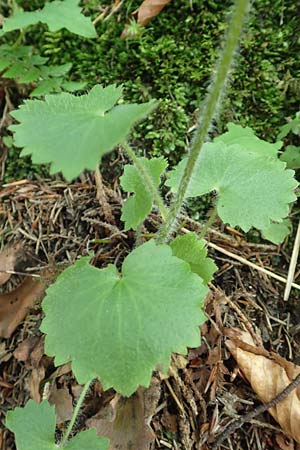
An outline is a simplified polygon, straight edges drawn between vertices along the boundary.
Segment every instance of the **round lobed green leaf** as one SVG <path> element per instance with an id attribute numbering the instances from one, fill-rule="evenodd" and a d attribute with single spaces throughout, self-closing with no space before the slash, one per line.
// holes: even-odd
<path id="1" fill-rule="evenodd" d="M 192 272 L 187 263 L 172 255 L 170 247 L 166 245 L 158 245 L 152 240 L 135 249 L 125 260 L 122 267 L 122 276 L 113 265 L 101 270 L 89 265 L 89 257 L 83 258 L 62 273 L 57 280 L 47 291 L 47 295 L 43 303 L 45 315 L 41 328 L 46 335 L 46 352 L 55 358 L 55 364 L 59 365 L 71 360 L 73 372 L 81 384 L 93 378 L 99 378 L 105 389 L 112 387 L 125 396 L 130 396 L 139 385 L 148 386 L 151 378 L 152 371 L 159 365 L 162 370 L 168 370 L 171 352 L 186 353 L 186 348 L 200 345 L 199 325 L 204 322 L 205 316 L 201 309 L 207 290 L 198 276 Z"/>
<path id="2" fill-rule="evenodd" d="M 15 145 L 23 148 L 21 155 L 23 156 L 31 154 L 33 163 L 51 163 L 51 173 L 62 172 L 66 179 L 70 180 L 76 177 L 85 169 L 95 170 L 102 156 L 113 150 L 115 146 L 124 140 L 135 122 L 142 119 L 151 112 L 155 105 L 154 100 L 144 104 L 125 104 L 114 106 L 122 93 L 122 88 L 111 85 L 105 88 L 97 84 L 88 94 L 80 96 L 67 93 L 46 96 L 45 101 L 39 100 L 28 100 L 17 110 L 10 114 L 21 123 L 10 127 L 15 133 Z"/>
<path id="3" fill-rule="evenodd" d="M 203 147 L 197 163 L 194 175 L 189 186 L 186 197 L 197 197 L 213 191 L 218 192 L 217 207 L 218 214 L 224 223 L 229 223 L 232 227 L 239 226 L 246 232 L 253 226 L 261 230 L 268 228 L 271 221 L 280 222 L 289 214 L 289 203 L 295 201 L 296 196 L 294 191 L 298 184 L 294 177 L 294 171 L 286 169 L 286 164 L 276 159 L 258 156 L 257 152 L 251 153 L 242 149 L 239 145 L 227 145 L 221 143 L 206 143 Z M 173 191 L 177 190 L 187 159 L 183 159 L 171 173 L 166 185 L 171 187 Z"/>

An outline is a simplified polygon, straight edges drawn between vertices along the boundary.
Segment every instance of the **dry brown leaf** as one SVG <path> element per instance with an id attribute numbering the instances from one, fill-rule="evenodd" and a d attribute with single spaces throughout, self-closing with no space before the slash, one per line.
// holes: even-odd
<path id="1" fill-rule="evenodd" d="M 42 297 L 45 291 L 45 285 L 41 281 L 37 281 L 29 276 L 22 284 L 13 291 L 5 294 L 0 294 L 0 337 L 9 338 L 20 323 L 26 316 L 30 308 L 33 307 L 34 303 Z"/>
<path id="2" fill-rule="evenodd" d="M 105 411 L 106 418 L 103 418 L 103 414 L 90 419 L 87 423 L 89 427 L 96 427 L 97 433 L 101 436 L 107 437 L 110 441 L 109 450 L 130 450 L 134 449 L 143 450 L 149 450 L 150 445 L 154 438 L 154 436 L 149 426 L 145 422 L 145 410 L 143 389 L 139 387 L 138 391 L 129 398 L 127 398 L 116 395 L 110 404 L 110 410 Z"/>
<path id="3" fill-rule="evenodd" d="M 18 255 L 19 254 L 21 249 L 21 244 L 17 244 L 15 245 L 7 248 L 1 252 L 0 253 L 0 285 L 2 285 L 7 282 L 10 278 L 12 274 L 10 273 L 9 272 L 14 270 L 16 262 Z"/>
<path id="4" fill-rule="evenodd" d="M 51 387 L 49 399 L 48 398 L 50 405 L 55 405 L 56 419 L 56 424 L 60 424 L 71 419 L 73 412 L 73 400 L 67 388 L 65 387 L 58 389 L 54 383 Z"/>
<path id="5" fill-rule="evenodd" d="M 158 15 L 161 11 L 170 1 L 171 0 L 144 0 L 137 10 L 136 9 L 137 17 L 137 23 L 142 26 L 144 26 L 154 17 Z"/>
<path id="6" fill-rule="evenodd" d="M 40 339 L 38 336 L 30 336 L 19 344 L 13 354 L 15 358 L 19 361 L 23 361 L 24 362 L 28 361 L 29 358 L 31 353 Z"/>
<path id="7" fill-rule="evenodd" d="M 30 393 L 31 398 L 38 403 L 41 401 L 40 386 L 41 381 L 43 381 L 45 376 L 45 367 L 42 365 L 38 366 L 40 367 L 34 368 L 33 367 L 30 377 L 27 382 L 27 387 Z"/>
<path id="8" fill-rule="evenodd" d="M 273 352 L 268 352 L 262 347 L 257 346 L 249 333 L 235 329 L 226 330 L 226 336 L 230 338 L 226 341 L 226 345 L 235 358 L 239 367 L 262 402 L 267 403 L 273 399 L 287 387 L 300 372 L 300 366 L 295 365 Z M 286 433 L 292 437 L 298 443 L 300 443 L 300 387 L 298 386 L 283 400 L 276 405 L 268 410 Z"/>

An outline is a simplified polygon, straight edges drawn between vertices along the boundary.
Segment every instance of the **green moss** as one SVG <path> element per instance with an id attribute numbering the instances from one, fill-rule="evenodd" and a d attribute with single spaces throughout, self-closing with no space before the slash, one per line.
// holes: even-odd
<path id="1" fill-rule="evenodd" d="M 191 1 L 174 0 L 133 39 L 123 40 L 120 35 L 131 12 L 137 8 L 142 1 L 124 1 L 122 9 L 108 20 L 98 22 L 97 29 L 99 36 L 95 39 L 88 40 L 78 37 L 63 30 L 57 33 L 41 32 L 38 26 L 26 35 L 27 43 L 33 43 L 43 55 L 49 57 L 52 64 L 73 63 L 72 78 L 77 81 L 88 81 L 89 87 L 97 83 L 107 84 L 115 82 L 124 84 L 126 100 L 136 102 L 147 101 L 150 97 L 160 99 L 160 105 L 150 118 L 137 126 L 131 138 L 141 152 L 153 156 L 162 155 L 167 156 L 171 165 L 176 164 L 186 150 L 186 145 L 192 135 L 186 131 L 195 124 L 199 105 L 207 90 L 222 37 L 226 28 L 232 1 L 195 0 Z M 262 138 L 274 139 L 286 116 L 293 116 L 299 107 L 295 93 L 300 73 L 298 25 L 300 21 L 300 12 L 295 2 L 283 2 L 279 0 L 255 0 L 241 48 L 230 82 L 230 86 L 217 119 L 214 134 L 223 132 L 228 121 L 235 121 L 252 127 Z M 99 1 L 86 0 L 82 2 L 86 14 L 96 18 L 99 13 Z M 26 0 L 18 1 L 24 6 L 34 2 Z"/>

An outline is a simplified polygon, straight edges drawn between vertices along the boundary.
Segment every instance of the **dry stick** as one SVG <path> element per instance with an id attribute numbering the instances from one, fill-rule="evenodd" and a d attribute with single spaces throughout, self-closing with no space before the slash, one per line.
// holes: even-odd
<path id="1" fill-rule="evenodd" d="M 208 241 L 207 245 L 212 248 L 221 253 L 225 254 L 225 255 L 242 263 L 273 278 L 285 284 L 287 283 L 287 279 L 277 274 L 255 264 L 251 262 L 246 259 L 228 251 Z M 299 290 L 300 290 L 300 285 L 295 283 L 291 283 L 291 286 Z"/>
<path id="2" fill-rule="evenodd" d="M 216 450 L 220 446 L 222 442 L 230 436 L 230 434 L 246 422 L 250 422 L 253 418 L 263 413 L 269 409 L 275 406 L 286 398 L 300 383 L 300 374 L 298 374 L 289 385 L 284 388 L 282 392 L 281 392 L 270 401 L 267 403 L 259 406 L 244 416 L 235 420 L 223 431 L 215 442 L 212 446 L 212 450 Z"/>
<path id="3" fill-rule="evenodd" d="M 287 281 L 284 294 L 284 301 L 288 301 L 290 293 L 293 282 L 294 277 L 298 258 L 300 242 L 300 220 L 298 226 L 298 227 L 295 239 L 291 258 L 288 272 Z"/>
<path id="4" fill-rule="evenodd" d="M 95 180 L 97 192 L 96 196 L 99 201 L 101 207 L 102 207 L 105 218 L 108 223 L 113 224 L 115 223 L 114 219 L 111 206 L 108 202 L 106 196 L 102 179 L 102 176 L 98 164 L 95 171 Z"/>

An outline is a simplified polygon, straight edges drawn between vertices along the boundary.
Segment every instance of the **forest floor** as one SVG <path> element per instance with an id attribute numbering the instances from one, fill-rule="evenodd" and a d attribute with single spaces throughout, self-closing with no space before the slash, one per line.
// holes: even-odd
<path id="1" fill-rule="evenodd" d="M 241 419 L 261 403 L 228 348 L 228 340 L 235 339 L 231 334 L 234 328 L 248 331 L 257 342 L 262 342 L 267 353 L 279 355 L 296 363 L 300 358 L 299 301 L 293 290 L 288 303 L 283 301 L 284 284 L 236 259 L 236 255 L 282 275 L 287 272 L 289 257 L 285 252 L 285 247 L 247 242 L 241 233 L 220 225 L 210 231 L 208 241 L 216 247 L 209 252 L 218 266 L 206 304 L 207 321 L 201 328 L 202 339 L 199 338 L 199 347 L 191 349 L 186 357 L 174 357 L 168 379 L 155 373 L 150 389 L 138 391 L 138 417 L 128 414 L 131 425 L 124 425 L 122 440 L 124 450 L 131 447 L 124 443 L 140 432 L 141 442 L 139 449 L 211 449 L 221 435 L 225 440 L 216 448 L 239 449 L 295 449 L 293 440 L 287 437 L 268 412 L 258 414 L 244 423 Z M 7 246 L 20 245 L 14 274 L 2 287 L 2 292 L 11 292 L 13 301 L 6 307 L 2 298 L 0 328 L 7 338 L 1 340 L 0 349 L 1 367 L 0 415 L 2 424 L 8 410 L 25 404 L 30 397 L 39 402 L 43 396 L 56 405 L 59 430 L 70 417 L 72 405 L 80 393 L 80 387 L 72 375 L 70 364 L 55 369 L 53 359 L 44 354 L 44 338 L 39 330 L 42 314 L 40 303 L 45 288 L 68 263 L 72 263 L 79 256 L 94 252 L 93 263 L 101 268 L 110 263 L 121 264 L 134 242 L 132 232 L 123 232 L 120 217 L 121 196 L 119 191 L 106 187 L 106 196 L 112 207 L 114 223 L 109 224 L 97 198 L 92 176 L 88 174 L 78 183 L 68 184 L 60 180 L 22 181 L 8 184 L 1 190 L 0 231 Z M 111 420 L 111 405 L 116 395 L 113 390 L 104 392 L 97 381 L 90 390 L 77 426 L 99 426 L 101 431 L 105 422 Z M 0 433 L 1 450 L 15 450 L 13 435 L 3 427 Z M 146 224 L 148 231 L 153 232 L 159 224 L 156 216 L 152 213 Z M 227 436 L 223 434 L 229 422 L 239 417 L 238 427 Z M 187 221 L 187 228 L 198 230 L 199 223 Z M 263 372 L 260 377 L 273 377 L 276 383 L 276 372 Z M 252 363 L 254 373 L 262 369 L 255 359 Z M 154 441 L 149 436 L 149 428 L 153 432 Z"/>
<path id="2" fill-rule="evenodd" d="M 299 447 L 268 412 L 256 411 L 262 400 L 253 386 L 268 386 L 268 380 L 280 380 L 277 369 L 284 369 L 290 382 L 296 375 L 286 361 L 300 365 L 299 288 L 293 288 L 288 303 L 283 300 L 285 284 L 260 270 L 267 269 L 286 279 L 296 230 L 281 246 L 270 245 L 258 235 L 247 236 L 217 222 L 207 235 L 209 254 L 218 266 L 205 307 L 207 321 L 201 328 L 198 348 L 190 349 L 187 356 L 174 355 L 168 378 L 155 373 L 149 390 L 140 389 L 131 400 L 140 414 L 128 414 L 128 422 L 121 424 L 122 450 L 130 449 L 130 440 L 140 438 L 139 450 L 178 449 L 292 450 Z M 114 262 L 119 266 L 135 244 L 132 231 L 124 232 L 120 218 L 123 199 L 117 185 L 123 156 L 118 149 L 106 163 L 104 176 L 106 197 L 112 209 L 114 220 L 110 222 L 97 198 L 93 174 L 85 173 L 73 183 L 67 183 L 59 177 L 49 179 L 47 168 L 34 166 L 28 158 L 19 159 L 19 150 L 2 145 L 0 156 L 0 249 L 17 247 L 17 259 L 13 266 L 14 274 L 0 286 L 0 391 L 0 450 L 15 450 L 14 437 L 4 426 L 7 411 L 25 404 L 29 398 L 39 401 L 45 397 L 56 406 L 58 435 L 64 427 L 81 392 L 69 365 L 56 368 L 52 359 L 44 354 L 44 337 L 38 329 L 42 319 L 41 302 L 45 289 L 64 267 L 74 262 L 77 257 L 94 252 L 93 263 L 100 268 Z M 137 145 L 143 143 L 143 153 L 150 156 L 164 155 L 172 167 L 181 157 L 190 139 L 199 104 L 206 91 L 231 2 L 174 0 L 135 40 L 118 39 L 130 14 L 140 2 L 125 2 L 126 7 L 99 26 L 99 37 L 93 42 L 85 43 L 65 32 L 51 33 L 29 33 L 25 42 L 34 45 L 55 64 L 73 61 L 72 77 L 87 80 L 89 88 L 96 83 L 124 83 L 126 100 L 140 102 L 153 97 L 160 99 L 160 106 L 150 119 L 136 128 L 132 138 Z M 282 124 L 299 110 L 299 9 L 295 3 L 278 0 L 257 0 L 240 49 L 239 62 L 232 76 L 224 107 L 215 125 L 214 134 L 223 132 L 229 120 L 252 127 L 260 137 L 273 140 Z M 101 433 L 110 426 L 117 397 L 113 390 L 103 392 L 100 382 L 95 382 L 88 393 L 75 430 L 95 425 Z M 8 111 L 16 108 L 28 94 L 28 88 L 3 78 L 0 80 L 1 132 L 7 136 L 11 118 Z M 188 212 L 193 219 L 202 219 L 209 207 L 209 203 L 190 202 Z M 147 232 L 155 232 L 160 223 L 153 212 L 145 224 Z M 236 348 L 248 352 L 248 376 Z M 94 0 L 85 0 L 85 12 L 96 14 Z M 198 230 L 200 224 L 186 217 L 186 229 Z M 235 329 L 244 330 L 253 343 L 245 344 Z M 18 3 L 31 8 L 44 2 L 22 0 Z M 227 434 L 227 426 L 237 418 L 236 428 Z M 297 211 L 293 211 L 293 224 L 297 223 Z M 264 372 L 270 361 L 276 364 Z M 249 382 L 256 372 L 260 378 Z"/>

